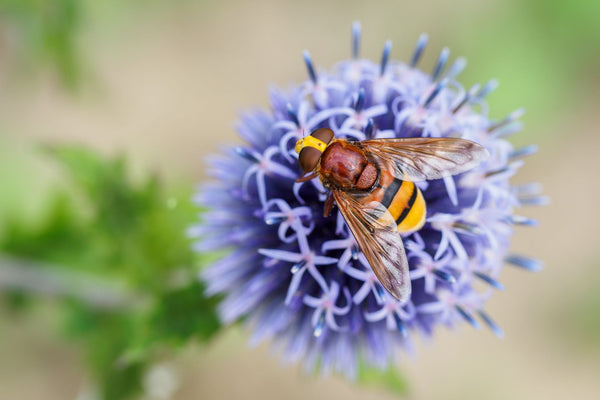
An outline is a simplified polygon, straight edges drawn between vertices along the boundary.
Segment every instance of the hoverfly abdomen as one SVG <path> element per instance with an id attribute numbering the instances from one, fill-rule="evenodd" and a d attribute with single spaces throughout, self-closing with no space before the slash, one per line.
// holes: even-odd
<path id="1" fill-rule="evenodd" d="M 402 233 L 409 233 L 420 229 L 424 225 L 426 217 L 426 206 L 424 198 L 419 188 L 413 182 L 395 177 L 387 171 L 383 171 L 379 183 L 376 188 L 366 200 L 379 202 L 387 209 L 396 223 L 398 231 Z"/>
<path id="2" fill-rule="evenodd" d="M 398 189 L 388 209 L 390 213 L 396 222 L 398 231 L 402 233 L 408 233 L 416 231 L 422 228 L 425 222 L 426 216 L 426 206 L 424 198 L 420 189 L 412 181 L 402 181 L 402 185 Z"/>

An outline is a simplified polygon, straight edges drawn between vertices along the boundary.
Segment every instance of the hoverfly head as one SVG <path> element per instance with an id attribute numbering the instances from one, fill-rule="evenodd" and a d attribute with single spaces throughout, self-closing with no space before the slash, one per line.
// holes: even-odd
<path id="1" fill-rule="evenodd" d="M 299 156 L 299 162 L 302 169 L 305 173 L 315 169 L 323 152 L 334 137 L 334 134 L 332 130 L 327 128 L 320 128 L 312 132 L 310 136 L 303 137 L 296 142 L 295 149 Z"/>

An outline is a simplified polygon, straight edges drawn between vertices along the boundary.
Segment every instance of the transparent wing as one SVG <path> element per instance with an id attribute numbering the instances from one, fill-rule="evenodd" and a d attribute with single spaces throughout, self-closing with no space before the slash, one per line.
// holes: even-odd
<path id="1" fill-rule="evenodd" d="M 401 302 L 405 302 L 410 298 L 411 286 L 408 264 L 403 244 L 395 222 L 388 210 L 381 203 L 375 202 L 368 204 L 364 204 L 350 194 L 339 190 L 333 190 L 333 195 L 340 211 L 356 240 L 361 250 L 366 257 L 379 281 L 392 296 Z"/>
<path id="2" fill-rule="evenodd" d="M 452 138 L 405 138 L 403 139 L 373 139 L 360 142 L 364 150 L 384 168 L 389 168 L 391 163 L 396 176 L 403 177 L 407 180 L 418 181 L 437 179 L 467 171 L 486 159 L 489 155 L 484 147 L 474 142 L 462 139 Z"/>

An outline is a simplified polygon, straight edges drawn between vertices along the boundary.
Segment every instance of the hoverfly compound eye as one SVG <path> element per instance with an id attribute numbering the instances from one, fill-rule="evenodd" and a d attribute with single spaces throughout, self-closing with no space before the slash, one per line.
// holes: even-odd
<path id="1" fill-rule="evenodd" d="M 334 137 L 334 134 L 332 130 L 327 128 L 321 128 L 312 132 L 310 136 L 304 137 L 298 140 L 295 147 L 296 152 L 299 154 L 299 162 L 301 167 L 304 172 L 309 172 L 315 169 L 323 152 Z"/>
<path id="2" fill-rule="evenodd" d="M 323 142 L 327 145 L 332 140 L 334 136 L 334 132 L 331 129 L 327 128 L 319 128 L 311 133 L 311 136 Z"/>

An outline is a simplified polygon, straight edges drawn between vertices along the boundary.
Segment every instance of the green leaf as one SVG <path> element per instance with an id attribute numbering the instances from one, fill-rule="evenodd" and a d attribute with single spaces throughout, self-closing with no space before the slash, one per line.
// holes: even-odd
<path id="1" fill-rule="evenodd" d="M 123 157 L 119 157 L 109 160 L 105 160 L 90 150 L 84 148 L 72 146 L 46 147 L 47 152 L 63 165 L 76 187 L 93 207 L 95 223 L 108 234 L 119 234 L 130 231 L 141 223 L 140 216 L 156 205 L 160 196 L 159 185 L 155 177 L 151 177 L 137 187 L 130 182 L 126 172 L 126 163 Z"/>
<path id="2" fill-rule="evenodd" d="M 0 244 L 0 248 L 5 253 L 24 258 L 43 260 L 50 263 L 63 263 L 67 266 L 85 250 L 88 235 L 82 222 L 81 217 L 75 210 L 72 200 L 65 192 L 52 194 L 45 216 L 35 224 L 24 222 L 24 218 L 13 215 L 9 216 L 5 222 L 4 232 Z"/>
<path id="3" fill-rule="evenodd" d="M 211 338 L 219 331 L 220 323 L 215 310 L 219 300 L 215 297 L 209 298 L 204 297 L 204 284 L 195 281 L 186 287 L 166 292 L 157 302 L 157 306 L 150 317 L 149 326 L 156 341 L 160 338 L 180 344 L 191 338 L 196 338 L 205 341 Z"/>
<path id="4" fill-rule="evenodd" d="M 190 340 L 207 341 L 221 329 L 216 312 L 217 298 L 204 298 L 204 286 L 197 281 L 197 259 L 185 234 L 187 228 L 197 217 L 197 212 L 188 201 L 177 200 L 190 197 L 190 190 L 176 191 L 168 190 L 154 174 L 135 180 L 130 178 L 124 157 L 105 158 L 88 149 L 72 146 L 46 147 L 46 151 L 63 166 L 71 184 L 67 186 L 57 185 L 42 219 L 29 224 L 23 216 L 12 216 L 0 240 L 0 251 L 29 264 L 28 276 L 35 276 L 36 269 L 43 268 L 37 275 L 42 285 L 49 280 L 54 283 L 56 303 L 65 316 L 65 331 L 70 339 L 78 344 L 104 399 L 125 399 L 137 395 L 142 387 L 141 380 L 147 366 L 167 351 L 180 347 Z M 95 296 L 91 302 L 87 291 L 69 290 L 84 278 L 94 289 Z M 119 288 L 123 300 L 110 308 L 105 307 L 103 298 L 116 299 L 110 288 Z M 10 294 L 15 303 L 34 300 L 35 293 Z"/>
<path id="5" fill-rule="evenodd" d="M 138 324 L 138 330 L 132 338 L 131 343 L 124 357 L 127 360 L 137 361 L 145 359 L 153 351 L 163 349 L 168 346 L 179 347 L 193 340 L 205 343 L 220 331 L 221 325 L 216 310 L 218 299 L 214 297 L 208 298 L 204 296 L 204 284 L 194 281 L 187 286 L 167 291 L 156 299 L 155 306 L 144 316 L 144 320 Z"/>

